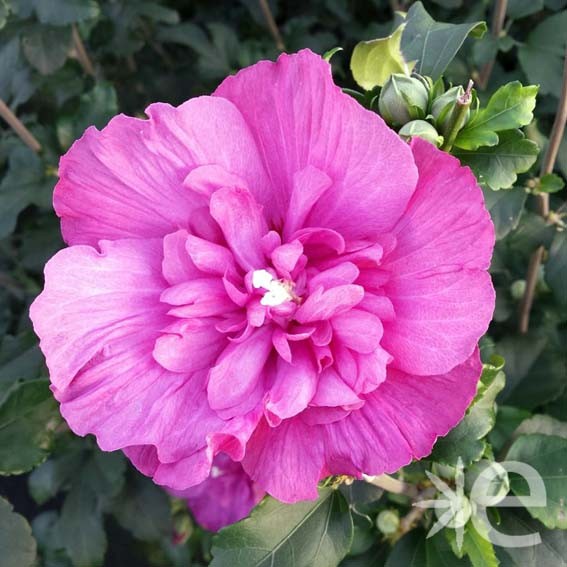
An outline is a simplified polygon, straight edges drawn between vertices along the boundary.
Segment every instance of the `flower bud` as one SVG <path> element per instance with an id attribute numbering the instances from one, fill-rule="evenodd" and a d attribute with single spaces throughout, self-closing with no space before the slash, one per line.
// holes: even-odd
<path id="1" fill-rule="evenodd" d="M 526 287 L 526 280 L 520 279 L 514 281 L 510 287 L 510 292 L 514 300 L 518 300 L 522 299 L 525 293 Z"/>
<path id="2" fill-rule="evenodd" d="M 414 120 L 407 123 L 399 130 L 399 134 L 403 139 L 408 140 L 414 137 L 419 137 L 439 147 L 440 147 L 443 142 L 443 136 L 440 136 L 436 129 L 429 123 L 423 120 Z"/>
<path id="3" fill-rule="evenodd" d="M 455 86 L 446 91 L 446 92 L 433 100 L 431 107 L 430 113 L 435 119 L 437 129 L 443 134 L 445 134 L 450 121 L 451 114 L 459 98 L 464 95 L 465 92 L 462 86 Z M 470 114 L 470 108 L 467 112 L 465 123 L 468 119 Z"/>
<path id="4" fill-rule="evenodd" d="M 376 519 L 376 523 L 377 527 L 383 534 L 387 535 L 395 533 L 398 529 L 400 522 L 400 520 L 398 512 L 394 510 L 384 510 L 379 513 Z"/>
<path id="5" fill-rule="evenodd" d="M 392 74 L 382 89 L 379 99 L 379 110 L 381 115 L 387 123 L 393 126 L 400 126 L 412 120 L 424 118 L 426 114 L 429 99 L 428 90 L 423 81 L 415 77 L 411 77 L 401 74 Z"/>

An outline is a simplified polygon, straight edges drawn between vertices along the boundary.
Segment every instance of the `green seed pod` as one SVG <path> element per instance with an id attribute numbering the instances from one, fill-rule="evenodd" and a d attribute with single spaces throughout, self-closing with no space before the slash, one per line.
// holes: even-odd
<path id="1" fill-rule="evenodd" d="M 400 74 L 393 74 L 389 78 L 382 89 L 379 99 L 379 110 L 381 115 L 387 123 L 393 126 L 398 127 L 412 120 L 425 118 L 428 104 L 428 90 L 425 83 L 421 79 Z"/>
<path id="2" fill-rule="evenodd" d="M 394 510 L 384 510 L 379 513 L 376 519 L 376 523 L 377 527 L 383 534 L 387 535 L 395 533 L 398 529 L 400 522 L 400 520 L 398 512 Z"/>
<path id="3" fill-rule="evenodd" d="M 419 137 L 428 141 L 438 147 L 440 147 L 443 142 L 443 136 L 440 136 L 436 129 L 429 123 L 423 120 L 414 120 L 407 123 L 399 130 L 399 134 L 403 139 L 408 140 L 414 137 Z"/>
<path id="4" fill-rule="evenodd" d="M 450 117 L 459 97 L 463 96 L 465 92 L 462 86 L 457 86 L 451 88 L 444 93 L 433 100 L 431 107 L 430 113 L 434 118 L 437 129 L 443 134 L 445 134 L 450 121 Z M 467 110 L 467 115 L 465 123 L 469 120 L 470 110 Z"/>

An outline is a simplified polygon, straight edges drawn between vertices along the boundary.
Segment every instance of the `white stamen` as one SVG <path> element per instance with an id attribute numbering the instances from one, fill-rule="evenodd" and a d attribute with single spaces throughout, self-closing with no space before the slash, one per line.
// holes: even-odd
<path id="1" fill-rule="evenodd" d="M 254 270 L 252 277 L 252 285 L 257 289 L 264 289 L 266 292 L 260 301 L 261 305 L 268 306 L 277 306 L 293 299 L 293 294 L 291 292 L 291 285 L 288 283 L 274 278 L 267 270 L 262 269 L 260 270 Z"/>

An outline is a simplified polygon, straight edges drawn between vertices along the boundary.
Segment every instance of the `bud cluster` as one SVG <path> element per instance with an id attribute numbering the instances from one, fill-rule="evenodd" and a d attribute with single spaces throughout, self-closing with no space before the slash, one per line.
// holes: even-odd
<path id="1" fill-rule="evenodd" d="M 410 76 L 402 74 L 392 74 L 384 85 L 380 93 L 378 105 L 380 114 L 389 125 L 398 130 L 400 136 L 408 140 L 412 137 L 417 136 L 441 147 L 446 137 L 454 133 L 455 117 L 459 114 L 458 129 L 463 128 L 470 116 L 470 89 L 464 90 L 462 86 L 455 86 L 446 90 L 441 79 L 434 83 L 430 78 L 414 74 Z"/>

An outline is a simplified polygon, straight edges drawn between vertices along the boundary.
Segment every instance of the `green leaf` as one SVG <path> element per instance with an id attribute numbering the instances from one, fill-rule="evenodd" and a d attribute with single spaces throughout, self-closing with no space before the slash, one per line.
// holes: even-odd
<path id="1" fill-rule="evenodd" d="M 482 535 L 470 521 L 466 526 L 463 541 L 463 550 L 469 558 L 474 567 L 498 567 L 499 563 L 495 553 L 494 547 L 487 537 L 487 529 Z"/>
<path id="2" fill-rule="evenodd" d="M 172 530 L 172 520 L 170 510 L 169 500 L 164 490 L 160 488 L 150 480 L 137 474 L 134 479 L 127 483 L 122 491 L 113 504 L 112 511 L 121 526 L 129 531 L 138 539 L 145 541 L 156 541 L 171 534 Z"/>
<path id="3" fill-rule="evenodd" d="M 534 85 L 523 87 L 520 82 L 514 81 L 503 86 L 494 93 L 486 106 L 475 113 L 465 127 L 458 135 L 455 143 L 457 147 L 468 150 L 475 150 L 482 146 L 495 146 L 500 139 L 495 133 L 500 131 L 516 129 L 531 123 L 536 102 L 538 87 Z"/>
<path id="4" fill-rule="evenodd" d="M 433 536 L 427 538 L 425 543 L 426 549 L 426 562 L 423 567 L 470 567 L 471 563 L 467 557 L 458 558 L 453 552 L 449 543 L 445 537 L 443 532 L 439 532 Z"/>
<path id="5" fill-rule="evenodd" d="M 544 0 L 509 0 L 507 7 L 507 17 L 513 20 L 519 19 L 543 10 L 544 6 Z"/>
<path id="6" fill-rule="evenodd" d="M 33 332 L 27 331 L 15 336 L 5 335 L 0 345 L 0 384 L 4 389 L 9 383 L 13 383 L 21 377 L 28 379 L 33 378 L 38 378 L 43 366 L 44 359 L 38 347 L 37 340 Z"/>
<path id="7" fill-rule="evenodd" d="M 421 530 L 417 529 L 411 531 L 402 537 L 394 546 L 386 562 L 385 567 L 424 567 L 426 564 L 426 558 L 425 535 Z"/>
<path id="8" fill-rule="evenodd" d="M 28 147 L 17 145 L 10 154 L 8 171 L 0 184 L 0 239 L 13 232 L 20 212 L 32 203 L 34 199 L 43 187 L 43 172 L 40 158 Z"/>
<path id="9" fill-rule="evenodd" d="M 533 409 L 558 397 L 565 388 L 565 368 L 567 364 L 567 354 L 562 347 L 558 348 L 551 343 L 548 336 L 527 335 L 523 336 L 508 335 L 498 343 L 496 348 L 499 353 L 506 358 L 506 386 L 499 399 L 507 404 L 529 409 Z"/>
<path id="10" fill-rule="evenodd" d="M 567 440 L 567 423 L 554 418 L 548 415 L 538 414 L 525 419 L 519 426 L 515 432 L 515 436 L 535 434 L 550 435 L 561 437 Z"/>
<path id="11" fill-rule="evenodd" d="M 444 437 L 440 438 L 435 445 L 429 460 L 436 461 L 455 466 L 460 456 L 465 466 L 481 458 L 486 446 L 484 438 L 492 428 L 495 422 L 495 398 L 504 387 L 505 377 L 502 371 L 504 361 L 499 357 L 495 357 L 493 363 L 484 365 L 483 374 L 478 386 L 477 394 L 465 416 L 457 426 Z"/>
<path id="12" fill-rule="evenodd" d="M 30 567 L 35 564 L 36 556 L 36 543 L 32 535 L 30 526 L 22 516 L 13 512 L 12 507 L 8 501 L 0 496 L 0 555 L 2 567 Z"/>
<path id="13" fill-rule="evenodd" d="M 75 565 L 82 566 L 97 567 L 103 564 L 107 543 L 103 522 L 103 512 L 109 510 L 114 500 L 124 486 L 125 458 L 120 452 L 104 453 L 97 450 L 86 458 L 82 466 L 78 467 L 72 479 L 72 484 L 63 504 L 60 516 L 54 528 L 54 536 L 58 547 L 64 548 Z"/>
<path id="14" fill-rule="evenodd" d="M 29 470 L 41 463 L 47 457 L 49 445 L 54 427 L 59 421 L 58 406 L 49 389 L 49 381 L 45 379 L 40 379 L 15 383 L 0 400 L 0 474 L 20 474 Z"/>
<path id="15" fill-rule="evenodd" d="M 554 193 L 560 191 L 565 185 L 563 179 L 557 174 L 550 173 L 544 175 L 540 178 L 539 183 L 537 189 L 538 192 L 550 193 Z"/>
<path id="16" fill-rule="evenodd" d="M 483 191 L 486 206 L 490 213 L 495 228 L 496 238 L 498 240 L 502 239 L 517 227 L 527 198 L 527 193 L 523 187 L 517 187 L 504 191 L 494 191 L 489 188 L 484 188 Z"/>
<path id="17" fill-rule="evenodd" d="M 406 59 L 410 61 L 418 60 L 415 71 L 423 75 L 431 76 L 434 80 L 441 76 L 458 51 L 465 40 L 469 35 L 478 38 L 483 36 L 487 28 L 485 22 L 479 22 L 459 24 L 453 24 L 437 22 L 431 18 L 421 2 L 415 2 L 408 11 L 406 19 L 406 27 L 403 33 L 401 48 Z"/>
<path id="18" fill-rule="evenodd" d="M 532 466 L 537 470 L 544 482 L 547 493 L 547 504 L 543 507 L 526 506 L 531 515 L 542 522 L 545 526 L 551 529 L 567 529 L 567 505 L 566 501 L 567 473 L 567 439 L 559 436 L 538 434 L 521 435 L 512 445 L 507 455 L 507 459 L 521 462 Z M 510 480 L 511 489 L 522 501 L 522 496 L 529 496 L 529 488 L 526 480 L 521 475 L 513 475 Z"/>
<path id="19" fill-rule="evenodd" d="M 305 501 L 290 505 L 284 504 L 268 497 L 254 509 L 250 517 L 224 529 L 214 538 L 212 550 L 213 558 L 211 567 L 242 565 L 249 567 L 281 567 L 291 565 L 298 567 L 335 567 L 347 553 L 350 547 L 353 535 L 353 524 L 346 501 L 340 492 L 329 488 L 319 489 L 319 498 L 315 501 Z"/>
<path id="20" fill-rule="evenodd" d="M 137 2 L 136 8 L 138 13 L 156 22 L 173 25 L 179 23 L 180 20 L 179 13 L 175 10 L 163 6 L 156 2 L 147 1 Z"/>
<path id="21" fill-rule="evenodd" d="M 533 519 L 523 510 L 508 509 L 501 512 L 501 521 L 497 529 L 503 533 L 514 535 L 520 535 L 539 534 L 542 542 L 532 547 L 512 547 L 502 548 L 502 555 L 507 556 L 508 561 L 504 560 L 501 567 L 567 567 L 567 531 L 546 529 L 541 523 Z"/>
<path id="22" fill-rule="evenodd" d="M 0 98 L 14 109 L 22 103 L 27 101 L 33 93 L 35 89 L 32 79 L 29 66 L 22 56 L 19 37 L 16 37 L 0 46 Z"/>
<path id="23" fill-rule="evenodd" d="M 497 453 L 501 451 L 519 425 L 525 420 L 531 416 L 530 412 L 525 409 L 499 405 L 498 408 L 495 425 L 489 434 L 489 440 L 492 446 Z"/>
<path id="24" fill-rule="evenodd" d="M 401 24 L 393 34 L 387 37 L 358 43 L 355 47 L 350 62 L 350 69 L 357 84 L 368 91 L 377 86 L 383 86 L 391 75 L 397 73 L 409 74 L 415 64 L 406 62 L 400 48 L 402 35 L 405 25 Z"/>
<path id="25" fill-rule="evenodd" d="M 545 280 L 553 292 L 558 303 L 563 306 L 567 306 L 567 231 L 556 231 L 549 251 L 548 259 L 545 265 Z"/>
<path id="26" fill-rule="evenodd" d="M 50 24 L 60 26 L 95 18 L 100 14 L 100 9 L 98 3 L 94 0 L 34 0 L 35 11 L 41 24 Z"/>
<path id="27" fill-rule="evenodd" d="M 519 130 L 503 131 L 499 136 L 499 142 L 497 146 L 491 147 L 482 147 L 475 151 L 469 151 L 458 149 L 451 152 L 456 156 L 466 165 L 469 165 L 478 178 L 480 182 L 485 183 L 493 189 L 497 190 L 510 187 L 516 182 L 517 174 L 527 172 L 535 162 L 539 151 L 537 144 L 525 138 Z"/>
<path id="28" fill-rule="evenodd" d="M 36 25 L 24 33 L 22 39 L 23 51 L 30 64 L 38 70 L 42 75 L 48 75 L 54 72 L 63 66 L 67 58 L 71 44 L 71 29 L 67 27 L 55 27 L 43 25 Z"/>
<path id="29" fill-rule="evenodd" d="M 563 60 L 567 43 L 567 35 L 565 31 L 567 27 L 567 10 L 546 18 L 528 35 L 527 41 L 518 49 L 519 61 L 529 81 L 534 84 L 540 84 L 540 94 L 551 94 L 559 98 L 563 72 Z"/>

